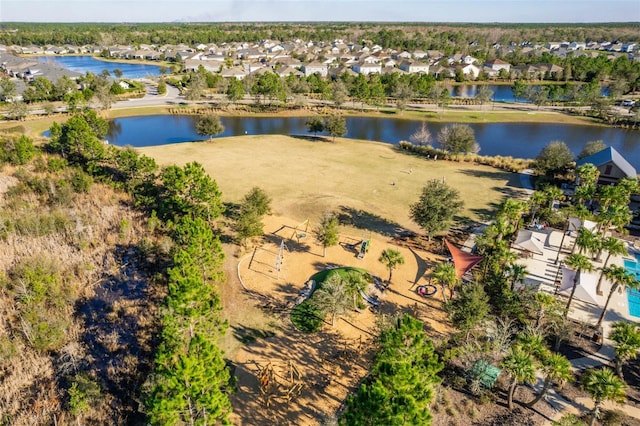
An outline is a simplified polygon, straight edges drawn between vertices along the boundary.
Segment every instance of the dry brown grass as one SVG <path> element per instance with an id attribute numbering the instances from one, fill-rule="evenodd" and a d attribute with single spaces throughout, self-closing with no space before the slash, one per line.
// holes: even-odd
<path id="1" fill-rule="evenodd" d="M 135 404 L 133 400 L 151 362 L 152 349 L 150 343 L 155 329 L 156 301 L 152 297 L 154 292 L 141 287 L 136 294 L 136 286 L 148 286 L 149 278 L 142 276 L 141 267 L 126 270 L 123 266 L 123 248 L 135 247 L 141 237 L 145 235 L 143 218 L 128 206 L 130 200 L 105 186 L 96 183 L 88 194 L 76 194 L 64 204 L 52 206 L 44 198 L 25 191 L 11 192 L 19 179 L 10 175 L 15 171 L 7 166 L 0 193 L 0 210 L 4 235 L 0 242 L 0 336 L 0 414 L 2 421 L 15 425 L 37 425 L 83 423 L 92 424 L 124 424 Z M 83 371 L 88 372 L 101 388 L 100 401 L 95 401 L 76 419 L 68 410 L 67 390 L 69 377 Z M 63 233 L 55 230 L 37 235 L 20 234 L 10 224 L 22 218 L 45 213 L 51 210 L 60 211 L 69 220 Z M 19 272 L 37 264 L 59 277 L 55 284 L 47 285 L 43 302 L 31 295 L 37 294 Z M 43 345 L 34 345 L 37 324 L 65 324 L 64 332 L 55 342 L 55 350 L 50 351 Z M 44 175 L 27 166 L 27 174 Z M 121 232 L 123 220 L 129 223 L 127 232 Z M 37 319 L 33 318 L 32 312 L 37 312 Z M 135 357 L 135 364 L 127 356 Z M 114 310 L 118 315 L 108 316 Z"/>
<path id="2" fill-rule="evenodd" d="M 465 205 L 461 218 L 475 221 L 487 219 L 494 205 L 504 198 L 518 193 L 519 181 L 515 175 L 484 166 L 470 164 L 429 160 L 400 153 L 388 144 L 346 139 L 328 140 L 272 135 L 223 138 L 211 142 L 174 144 L 140 149 L 141 152 L 154 158 L 161 164 L 183 164 L 194 161 L 200 162 L 221 188 L 224 200 L 236 202 L 254 186 L 259 186 L 271 196 L 275 213 L 301 221 L 310 218 L 315 221 L 326 210 L 339 210 L 343 207 L 352 214 L 365 213 L 372 222 L 391 222 L 407 229 L 418 230 L 417 226 L 409 219 L 408 206 L 416 201 L 425 182 L 431 179 L 445 179 L 448 184 L 459 191 Z"/>

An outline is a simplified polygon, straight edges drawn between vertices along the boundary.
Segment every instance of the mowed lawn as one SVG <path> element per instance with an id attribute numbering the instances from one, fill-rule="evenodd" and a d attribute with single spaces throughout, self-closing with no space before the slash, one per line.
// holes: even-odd
<path id="1" fill-rule="evenodd" d="M 254 186 L 262 187 L 273 199 L 273 213 L 301 222 L 309 218 L 313 223 L 326 211 L 336 211 L 379 224 L 395 224 L 410 230 L 420 229 L 409 219 L 409 205 L 417 201 L 423 186 L 430 179 L 444 179 L 448 185 L 458 190 L 465 204 L 460 218 L 475 221 L 489 220 L 495 205 L 505 198 L 519 195 L 519 176 L 484 166 L 462 163 L 430 160 L 402 153 L 389 144 L 339 138 L 334 142 L 330 139 L 315 139 L 275 135 L 263 135 L 222 138 L 217 138 L 210 142 L 187 143 L 141 148 L 140 152 L 152 157 L 161 165 L 175 164 L 180 165 L 194 161 L 201 163 L 209 174 L 217 181 L 225 201 L 236 202 Z"/>

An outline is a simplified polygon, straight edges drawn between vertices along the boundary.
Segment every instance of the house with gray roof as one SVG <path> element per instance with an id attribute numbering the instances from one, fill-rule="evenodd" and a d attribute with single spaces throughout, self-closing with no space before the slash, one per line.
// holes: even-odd
<path id="1" fill-rule="evenodd" d="M 612 147 L 608 148 L 581 159 L 576 162 L 576 167 L 586 164 L 592 164 L 596 166 L 600 173 L 598 184 L 605 185 L 615 184 L 621 179 L 625 177 L 636 178 L 637 174 L 636 169 L 619 153 Z"/>

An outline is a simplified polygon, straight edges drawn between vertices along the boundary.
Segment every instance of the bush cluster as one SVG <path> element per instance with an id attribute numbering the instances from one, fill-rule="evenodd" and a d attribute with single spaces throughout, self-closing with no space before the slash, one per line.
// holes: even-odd
<path id="1" fill-rule="evenodd" d="M 451 161 L 465 162 L 486 165 L 510 172 L 518 172 L 528 168 L 532 167 L 534 160 L 514 158 L 509 156 L 484 156 L 471 153 L 461 154 L 453 153 L 427 145 L 416 145 L 405 141 L 401 141 L 398 146 L 399 150 L 408 152 L 432 159 L 439 159 Z"/>

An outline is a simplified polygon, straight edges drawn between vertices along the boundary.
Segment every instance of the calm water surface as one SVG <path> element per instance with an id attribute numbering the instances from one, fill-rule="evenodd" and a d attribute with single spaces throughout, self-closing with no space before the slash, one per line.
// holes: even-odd
<path id="1" fill-rule="evenodd" d="M 160 67 L 155 65 L 139 64 L 127 62 L 110 62 L 98 60 L 91 56 L 74 55 L 68 56 L 54 56 L 40 56 L 36 58 L 43 62 L 52 62 L 67 69 L 85 74 L 87 71 L 97 75 L 102 73 L 106 68 L 112 76 L 115 76 L 114 71 L 116 68 L 123 72 L 122 77 L 133 79 L 160 75 Z"/>
<path id="2" fill-rule="evenodd" d="M 512 85 L 493 85 L 486 85 L 493 93 L 490 99 L 495 102 L 507 102 L 512 103 L 516 102 L 521 103 L 528 103 L 528 101 L 522 98 L 515 99 L 511 86 Z M 478 92 L 480 85 L 470 84 L 465 84 L 463 85 L 459 85 L 447 87 L 452 97 L 471 98 L 475 98 Z M 608 87 L 604 86 L 601 89 L 601 96 L 608 96 Z"/>
<path id="3" fill-rule="evenodd" d="M 635 167 L 640 171 L 640 132 L 616 128 L 579 125 L 536 123 L 490 123 L 486 124 L 470 124 L 481 148 L 480 155 L 499 155 L 523 158 L 535 158 L 549 142 L 558 140 L 565 142 L 574 154 L 578 154 L 588 141 L 600 140 L 619 151 Z M 162 115 L 120 118 L 110 121 L 110 131 L 107 137 L 110 143 L 121 146 L 142 147 L 209 139 L 196 134 L 195 128 L 196 116 Z M 356 117 L 347 117 L 348 138 L 361 139 L 395 144 L 410 137 L 421 125 L 421 121 L 386 118 Z M 310 135 L 305 128 L 306 117 L 260 118 L 252 117 L 221 117 L 225 130 L 219 137 L 258 134 Z M 434 138 L 442 127 L 450 123 L 427 123 L 429 130 Z"/>

